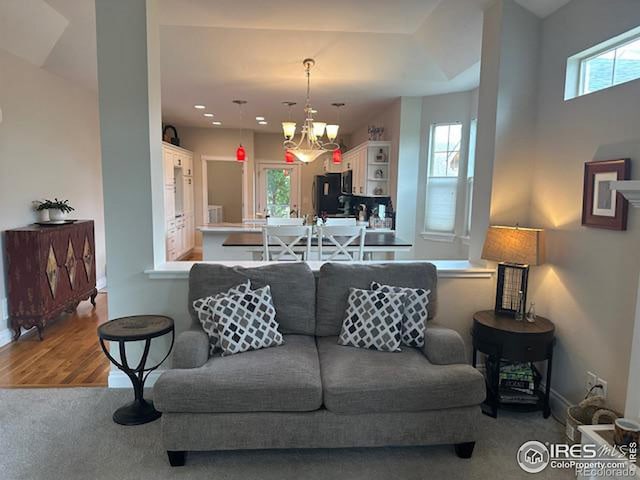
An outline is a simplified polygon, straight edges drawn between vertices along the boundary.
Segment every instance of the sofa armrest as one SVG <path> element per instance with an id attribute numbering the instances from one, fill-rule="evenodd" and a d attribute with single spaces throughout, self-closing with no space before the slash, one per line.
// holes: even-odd
<path id="1" fill-rule="evenodd" d="M 203 330 L 197 329 L 192 329 L 179 334 L 175 343 L 173 358 L 173 368 L 184 369 L 197 368 L 205 364 L 209 356 L 209 340 L 208 336 Z"/>
<path id="2" fill-rule="evenodd" d="M 441 365 L 467 363 L 465 345 L 461 336 L 455 331 L 451 329 L 429 323 L 426 328 L 425 333 L 425 344 L 423 348 L 424 353 L 431 363 Z"/>

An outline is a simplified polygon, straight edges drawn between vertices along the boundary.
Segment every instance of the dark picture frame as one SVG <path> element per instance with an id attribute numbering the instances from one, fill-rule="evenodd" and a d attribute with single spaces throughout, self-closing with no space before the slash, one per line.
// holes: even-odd
<path id="1" fill-rule="evenodd" d="M 583 204 L 582 217 L 582 225 L 590 227 L 622 231 L 627 230 L 628 202 L 623 195 L 609 188 L 609 183 L 613 181 L 630 179 L 631 162 L 629 158 L 611 160 L 586 162 L 584 170 Z"/>

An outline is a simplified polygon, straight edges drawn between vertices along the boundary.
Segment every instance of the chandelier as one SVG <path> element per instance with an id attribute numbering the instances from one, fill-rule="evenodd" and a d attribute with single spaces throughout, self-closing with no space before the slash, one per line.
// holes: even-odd
<path id="1" fill-rule="evenodd" d="M 296 131 L 296 123 L 291 121 L 282 122 L 283 133 L 285 139 L 282 145 L 285 149 L 287 161 L 290 163 L 291 156 L 287 156 L 288 152 L 304 163 L 309 163 L 313 161 L 323 154 L 329 152 L 339 152 L 339 145 L 334 142 L 338 133 L 339 125 L 335 124 L 328 125 L 324 122 L 314 121 L 313 115 L 317 112 L 312 108 L 310 101 L 310 70 L 315 64 L 315 60 L 308 58 L 303 61 L 307 78 L 307 89 L 306 102 L 304 110 L 305 114 L 305 120 L 301 128 L 301 132 L 299 140 L 295 142 L 294 138 Z M 289 112 L 295 103 L 293 102 L 284 102 L 289 108 Z M 328 141 L 324 142 L 322 139 L 325 133 Z"/>

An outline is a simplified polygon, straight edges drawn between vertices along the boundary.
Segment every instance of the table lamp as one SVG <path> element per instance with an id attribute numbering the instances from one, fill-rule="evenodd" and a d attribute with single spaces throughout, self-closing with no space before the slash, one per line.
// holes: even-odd
<path id="1" fill-rule="evenodd" d="M 545 248 L 544 230 L 540 229 L 503 226 L 489 226 L 482 252 L 483 259 L 499 262 L 498 267 L 497 286 L 495 308 L 495 313 L 512 315 L 519 319 L 523 317 L 526 306 L 529 266 L 544 264 Z"/>

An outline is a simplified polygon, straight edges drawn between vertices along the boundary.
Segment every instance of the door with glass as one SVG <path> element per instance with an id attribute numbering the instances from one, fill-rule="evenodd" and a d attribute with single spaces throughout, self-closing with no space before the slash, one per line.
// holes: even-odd
<path id="1" fill-rule="evenodd" d="M 257 211 L 262 213 L 271 217 L 284 218 L 294 217 L 300 215 L 299 208 L 300 203 L 299 166 L 295 165 L 269 164 L 260 164 L 258 171 L 258 192 Z"/>

